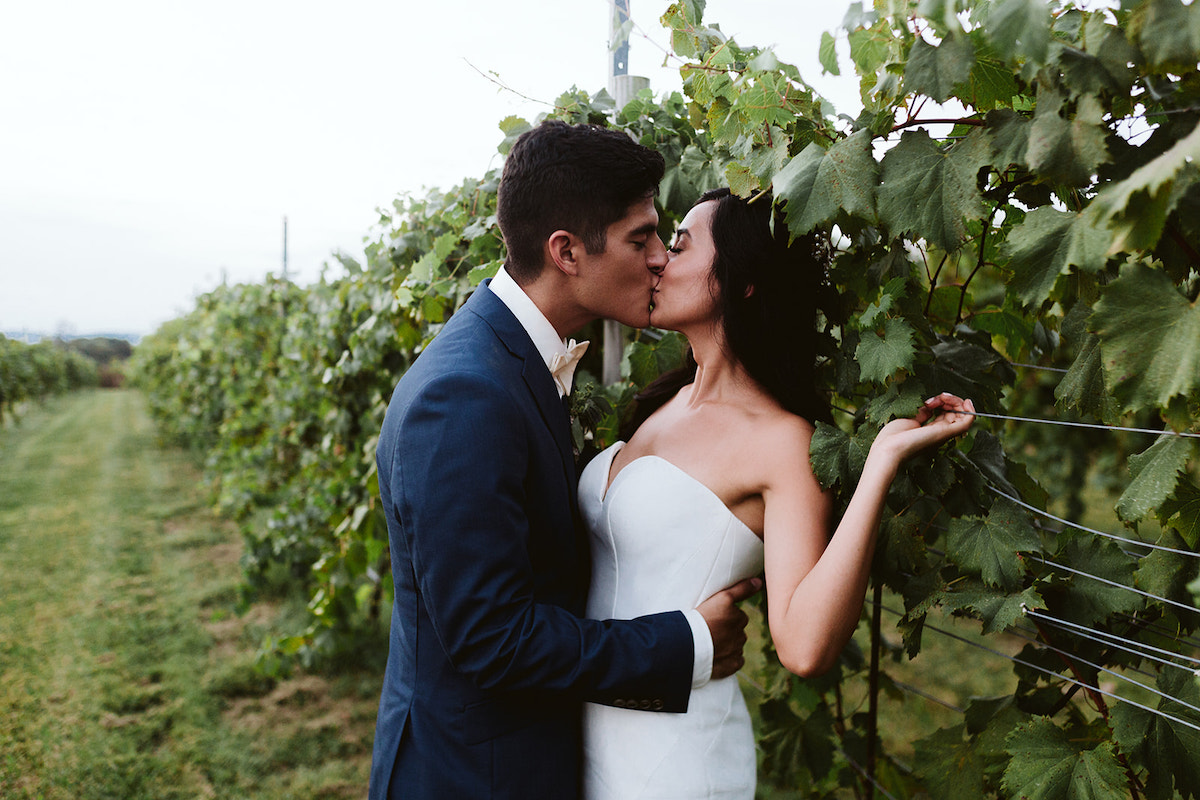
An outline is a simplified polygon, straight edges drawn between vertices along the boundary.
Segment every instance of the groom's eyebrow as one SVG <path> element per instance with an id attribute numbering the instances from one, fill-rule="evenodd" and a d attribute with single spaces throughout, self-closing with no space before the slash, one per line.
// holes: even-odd
<path id="1" fill-rule="evenodd" d="M 648 223 L 632 230 L 629 234 L 630 238 L 644 237 L 657 232 L 657 224 Z"/>

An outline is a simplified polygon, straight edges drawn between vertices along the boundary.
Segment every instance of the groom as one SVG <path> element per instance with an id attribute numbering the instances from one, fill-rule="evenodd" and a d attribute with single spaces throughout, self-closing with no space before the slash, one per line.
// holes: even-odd
<path id="1" fill-rule="evenodd" d="M 653 273 L 667 263 L 653 200 L 664 169 L 662 156 L 617 131 L 548 121 L 519 137 L 506 160 L 498 195 L 498 221 L 509 253 L 503 271 L 473 294 L 405 374 L 391 399 L 377 449 L 381 498 L 387 518 L 395 590 L 389 656 L 379 711 L 370 780 L 370 800 L 470 798 L 568 799 L 579 797 L 582 705 L 584 700 L 656 712 L 686 711 L 690 689 L 740 669 L 746 617 L 735 605 L 758 588 L 745 581 L 695 608 L 622 621 L 583 619 L 589 575 L 587 542 L 577 523 L 576 478 L 565 406 L 578 351 L 568 352 L 562 337 L 601 317 L 636 326 L 648 325 Z"/>

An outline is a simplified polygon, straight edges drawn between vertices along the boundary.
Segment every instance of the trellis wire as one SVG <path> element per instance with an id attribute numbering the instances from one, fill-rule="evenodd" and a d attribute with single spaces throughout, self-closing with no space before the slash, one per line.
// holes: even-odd
<path id="1" fill-rule="evenodd" d="M 1039 645 L 1043 644 L 1045 640 L 1041 636 L 1040 632 L 1035 629 L 1031 631 L 1014 625 L 1006 630 L 1006 634 L 1030 643 Z M 1148 677 L 1153 677 L 1155 673 L 1135 667 L 1126 667 L 1127 670 Z M 1081 633 L 1076 634 L 1081 638 L 1105 644 L 1107 643 Z M 1126 652 L 1135 652 L 1114 644 L 1113 646 L 1119 649 L 1126 650 Z M 1142 655 L 1140 652 L 1136 655 Z"/>
<path id="2" fill-rule="evenodd" d="M 1173 630 L 1168 626 L 1155 621 L 1140 619 L 1135 615 L 1124 612 L 1117 612 L 1117 616 L 1121 617 L 1133 624 L 1139 625 L 1150 631 L 1157 631 L 1162 637 L 1185 644 L 1195 649 L 1200 649 L 1200 641 L 1186 634 L 1180 634 L 1177 630 Z"/>
<path id="3" fill-rule="evenodd" d="M 1010 366 L 1050 372 L 1061 373 L 1065 374 L 1070 371 L 1068 369 L 1031 364 L 1020 363 L 1016 362 L 1009 362 Z"/>
<path id="4" fill-rule="evenodd" d="M 1160 601 L 1194 613 L 1200 613 L 1200 609 L 1172 600 L 1158 596 L 1130 586 L 1060 564 L 1035 554 L 1030 554 L 1026 557 L 1040 562 L 1048 566 L 1060 569 L 1098 581 L 1114 587 L 1121 588 L 1151 599 Z"/>
<path id="5" fill-rule="evenodd" d="M 1164 699 L 1171 700 L 1188 709 L 1200 713 L 1200 707 L 1194 706 L 1179 698 L 1174 697 L 1154 688 L 1141 683 L 1110 669 L 1092 662 L 1074 653 L 1069 652 L 1043 641 L 1040 646 L 1097 670 L 1104 672 L 1149 692 Z M 1088 687 L 1094 689 L 1098 687 Z"/>
<path id="6" fill-rule="evenodd" d="M 1152 652 L 1183 659 L 1200 666 L 1200 660 L 1193 657 L 1165 650 L 1134 640 L 1058 618 L 1024 606 L 1021 610 L 1027 615 L 1044 621 L 1062 629 L 1074 629 L 1079 636 L 1120 649 L 1143 658 L 1190 672 L 1194 674 L 1196 669 L 1166 658 L 1159 658 L 1148 653 Z M 1121 643 L 1127 643 L 1144 649 L 1145 652 L 1125 647 Z"/>
<path id="7" fill-rule="evenodd" d="M 1009 421 L 1014 421 L 1094 429 L 1141 433 L 1159 436 L 1171 436 L 1191 438 L 1200 438 L 1200 433 L 1175 431 L 1167 429 L 1163 430 L 1122 426 L 1114 426 L 1101 424 L 1062 420 L 1054 420 L 987 413 L 976 411 L 970 412 L 964 411 L 959 413 L 969 414 L 979 417 Z"/>
<path id="8" fill-rule="evenodd" d="M 1169 429 L 1155 429 L 1125 426 L 1119 426 L 1064 420 L 1057 420 L 996 414 L 977 411 L 963 411 L 958 413 L 969 414 L 977 417 L 1001 420 L 1093 429 L 1138 433 L 1157 436 L 1169 436 L 1200 439 L 1200 433 L 1187 431 L 1177 431 Z M 855 416 L 856 412 L 837 406 L 831 408 L 851 416 Z"/>
<path id="9" fill-rule="evenodd" d="M 1115 540 L 1140 547 L 1163 551 L 1196 558 L 1200 558 L 1200 553 L 1145 542 L 1090 528 L 1057 516 L 1048 511 L 1033 506 L 1005 492 L 989 483 L 988 488 L 996 494 L 1009 500 L 1030 511 L 1079 530 Z"/>
<path id="10" fill-rule="evenodd" d="M 1006 654 L 937 627 L 926 622 L 923 627 L 1010 661 L 1055 677 L 1082 688 L 1094 691 L 1112 699 L 1129 704 L 1155 715 L 1175 722 L 1200 732 L 1200 725 L 1120 696 L 1098 687 L 1087 684 L 1074 678 Z M 885 606 L 880 607 L 893 614 L 903 617 L 903 614 Z M 1176 702 L 1181 702 L 1174 698 L 1169 698 Z"/>
<path id="11" fill-rule="evenodd" d="M 901 690 L 920 697 L 928 701 L 953 711 L 963 714 L 965 710 L 947 701 L 927 693 L 915 686 L 899 681 L 892 679 L 891 683 Z"/>
<path id="12" fill-rule="evenodd" d="M 1112 639 L 1125 642 L 1158 652 L 1173 655 L 1179 655 L 1180 657 L 1195 661 L 1200 665 L 1200 660 L 1195 659 L 1158 648 L 1143 643 L 1139 641 L 1117 636 L 1113 634 L 1081 626 L 1077 626 L 1084 630 L 1110 637 Z M 1195 647 L 1200 649 L 1200 644 L 1188 637 L 1181 637 L 1169 631 L 1162 626 L 1157 626 L 1161 636 L 1177 642 Z M 1078 634 L 1084 638 L 1090 638 L 1100 643 L 1114 646 L 1150 660 L 1158 661 L 1160 660 L 1141 652 L 1133 651 L 1115 644 L 1115 642 L 1107 641 L 1088 636 L 1084 633 Z M 1021 630 L 1013 628 L 1009 630 L 1010 633 L 1028 641 L 1037 641 L 1028 636 L 1028 631 L 1021 631 L 1024 635 L 1020 635 L 1012 632 Z M 928 546 L 927 550 L 945 558 L 945 552 Z M 1086 572 L 1077 571 L 1078 574 L 1100 580 L 1105 580 Z M 1128 589 L 1132 588 L 1123 584 L 1113 583 L 1117 586 Z M 1127 616 L 1133 623 L 1142 623 L 1135 618 Z M 1046 616 L 1046 620 L 1056 620 L 1057 618 Z M 909 574 L 905 574 L 909 579 L 914 578 L 916 576 Z M 936 698 L 929 698 L 937 702 Z M 1186 667 L 1181 667 L 1187 669 Z"/>
<path id="13" fill-rule="evenodd" d="M 1057 567 L 1081 576 L 1091 578 L 1118 588 L 1125 589 L 1151 599 L 1164 602 L 1192 612 L 1200 612 L 1198 608 L 1184 604 L 1108 579 L 1087 572 L 1062 565 L 1035 554 L 1029 554 L 1025 556 L 1052 567 Z M 948 556 L 945 551 L 930 546 L 926 546 L 927 551 L 943 557 Z M 930 526 L 942 531 L 949 530 L 943 526 Z"/>
<path id="14" fill-rule="evenodd" d="M 843 748 L 835 745 L 835 748 L 849 764 L 876 788 L 891 800 L 897 800 L 897 798 L 885 789 L 874 776 L 870 774 L 861 766 L 855 762 Z"/>

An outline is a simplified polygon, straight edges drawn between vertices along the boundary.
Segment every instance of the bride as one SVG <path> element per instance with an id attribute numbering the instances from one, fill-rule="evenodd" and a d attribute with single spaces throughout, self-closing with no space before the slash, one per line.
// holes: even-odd
<path id="1" fill-rule="evenodd" d="M 882 429 L 872 446 L 859 483 L 835 532 L 829 536 L 831 500 L 814 476 L 807 456 L 815 422 L 828 416 L 813 385 L 816 277 L 822 266 L 803 237 L 790 247 L 782 220 L 772 236 L 770 196 L 751 204 L 723 189 L 706 193 L 682 221 L 655 291 L 651 324 L 684 333 L 690 345 L 689 367 L 662 377 L 639 396 L 640 424 L 628 441 L 615 443 L 592 460 L 581 475 L 579 495 L 592 546 L 593 570 L 588 616 L 619 619 L 694 605 L 733 582 L 765 572 L 769 630 L 782 665 L 798 675 L 813 676 L 830 668 L 853 633 L 862 608 L 877 530 L 888 488 L 904 459 L 967 431 L 973 420 L 973 404 L 945 393 L 929 400 L 914 419 L 893 420 Z M 645 714 L 635 709 L 588 704 L 585 713 L 585 800 L 754 798 L 756 761 L 750 718 L 734 675 L 693 690 L 686 714 Z"/>

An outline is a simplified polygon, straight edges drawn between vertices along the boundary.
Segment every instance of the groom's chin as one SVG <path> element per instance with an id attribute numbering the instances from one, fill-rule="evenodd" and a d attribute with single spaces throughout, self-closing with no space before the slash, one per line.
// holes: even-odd
<path id="1" fill-rule="evenodd" d="M 636 313 L 614 317 L 615 321 L 632 328 L 644 328 L 650 325 L 651 314 L 648 308 L 640 313 Z"/>

